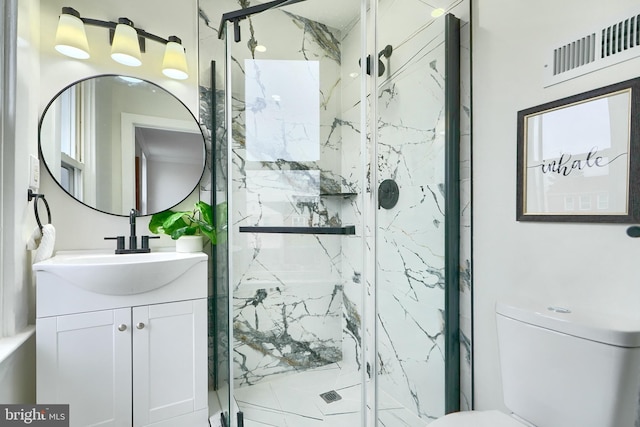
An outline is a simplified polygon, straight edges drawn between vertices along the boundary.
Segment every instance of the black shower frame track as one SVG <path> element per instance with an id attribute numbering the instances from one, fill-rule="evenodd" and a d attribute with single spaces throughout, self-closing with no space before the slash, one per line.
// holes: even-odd
<path id="1" fill-rule="evenodd" d="M 460 323 L 459 317 L 460 299 L 460 135 L 460 116 L 461 112 L 460 89 L 460 20 L 450 13 L 445 18 L 445 214 L 445 353 L 445 413 L 458 412 L 460 408 Z"/>
<path id="2" fill-rule="evenodd" d="M 263 12 L 270 9 L 282 6 L 298 3 L 307 0 L 275 0 L 270 2 L 253 6 L 225 13 L 222 16 L 218 32 L 218 38 L 221 39 L 225 36 L 224 26 L 226 22 L 233 22 L 234 26 L 234 32 L 235 42 L 240 42 L 240 31 L 239 22 L 244 19 L 252 15 Z"/>
<path id="3" fill-rule="evenodd" d="M 212 208 L 213 220 L 213 224 L 218 225 L 217 210 L 216 208 L 217 204 L 216 168 L 217 162 L 216 154 L 217 132 L 217 105 L 216 80 L 216 62 L 212 59 L 210 76 L 211 80 L 211 92 L 210 96 L 211 116 L 211 139 L 210 143 L 211 157 L 211 197 L 210 201 Z M 218 302 L 218 268 L 217 245 L 212 245 L 211 250 L 212 294 L 213 308 L 210 313 L 211 319 L 211 324 L 214 336 L 212 353 L 213 363 L 213 376 L 212 381 L 214 390 L 219 390 L 219 377 L 218 373 L 219 359 L 219 351 L 217 339 L 219 323 L 217 306 Z"/>

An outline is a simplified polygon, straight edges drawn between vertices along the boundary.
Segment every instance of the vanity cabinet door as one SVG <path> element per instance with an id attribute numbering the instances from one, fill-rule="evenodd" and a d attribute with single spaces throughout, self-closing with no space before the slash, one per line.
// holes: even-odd
<path id="1" fill-rule="evenodd" d="M 207 312 L 206 299 L 192 300 L 137 307 L 133 307 L 133 390 L 134 426 L 174 426 L 207 425 Z"/>
<path id="2" fill-rule="evenodd" d="M 131 308 L 125 308 L 37 319 L 37 401 L 41 404 L 70 404 L 70 426 L 87 426 L 91 425 L 129 427 L 132 419 L 131 404 Z"/>

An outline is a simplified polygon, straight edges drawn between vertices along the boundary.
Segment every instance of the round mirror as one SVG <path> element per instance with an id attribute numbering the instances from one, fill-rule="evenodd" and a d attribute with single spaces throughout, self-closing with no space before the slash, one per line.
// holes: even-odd
<path id="1" fill-rule="evenodd" d="M 143 215 L 149 215 L 169 209 L 184 200 L 198 186 L 205 168 L 205 140 L 197 120 L 183 103 L 164 89 L 150 82 L 123 76 L 102 75 L 77 82 L 62 90 L 48 105 L 43 113 L 39 127 L 39 142 L 41 157 L 51 175 L 68 194 L 89 207 L 114 215 L 128 215 L 133 207 Z"/>

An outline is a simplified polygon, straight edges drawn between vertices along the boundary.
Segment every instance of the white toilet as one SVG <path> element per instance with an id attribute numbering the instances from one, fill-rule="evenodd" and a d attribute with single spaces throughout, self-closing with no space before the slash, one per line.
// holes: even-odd
<path id="1" fill-rule="evenodd" d="M 605 314 L 576 307 L 551 307 L 533 302 L 512 300 L 496 304 L 497 323 L 504 403 L 512 411 L 511 415 L 496 411 L 472 411 L 450 414 L 431 423 L 430 427 L 640 427 L 640 315 L 626 317 L 613 311 Z"/>

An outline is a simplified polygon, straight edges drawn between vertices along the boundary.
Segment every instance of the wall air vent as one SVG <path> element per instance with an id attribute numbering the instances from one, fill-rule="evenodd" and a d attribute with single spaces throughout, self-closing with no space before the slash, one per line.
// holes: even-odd
<path id="1" fill-rule="evenodd" d="M 596 40 L 595 33 L 594 33 L 578 40 L 558 48 L 554 49 L 553 74 L 556 75 L 565 72 L 592 62 L 595 60 L 595 52 Z"/>
<path id="2" fill-rule="evenodd" d="M 594 31 L 589 34 L 553 49 L 551 56 L 545 67 L 545 88 L 553 85 L 608 66 L 640 56 L 640 14 L 635 14 L 625 18 L 614 24 Z"/>
<path id="3" fill-rule="evenodd" d="M 637 30 L 640 23 L 640 15 L 630 17 L 624 21 L 602 29 L 601 32 L 602 45 L 600 54 L 602 58 L 617 54 L 626 50 L 640 45 L 640 32 Z"/>

